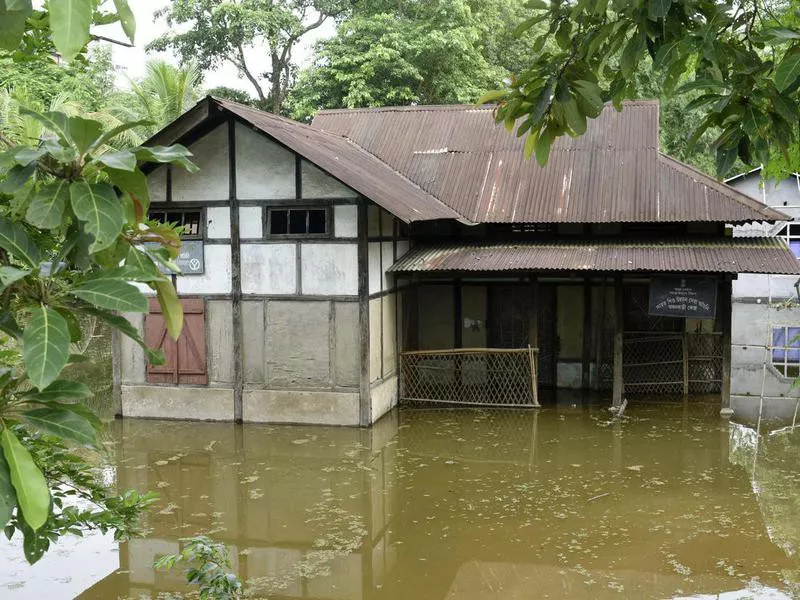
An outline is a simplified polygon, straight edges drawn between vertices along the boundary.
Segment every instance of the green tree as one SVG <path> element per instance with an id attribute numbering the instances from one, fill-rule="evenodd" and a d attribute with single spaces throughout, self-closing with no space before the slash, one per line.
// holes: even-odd
<path id="1" fill-rule="evenodd" d="M 171 28 L 179 28 L 181 32 L 170 32 L 152 42 L 147 48 L 159 50 L 174 49 L 183 61 L 196 60 L 203 70 L 213 69 L 226 62 L 233 65 L 252 85 L 262 108 L 271 107 L 273 112 L 279 113 L 293 76 L 292 51 L 301 38 L 309 32 L 320 27 L 327 19 L 342 14 L 347 6 L 346 0 L 173 0 L 169 6 L 155 14 L 164 19 Z M 246 59 L 247 50 L 262 47 L 269 60 L 270 70 L 262 75 Z"/>
<path id="2" fill-rule="evenodd" d="M 538 35 L 523 69 L 512 76 L 504 88 L 485 94 L 480 101 L 499 101 L 498 119 L 520 135 L 527 135 L 526 151 L 544 164 L 553 140 L 562 135 L 581 135 L 586 129 L 586 119 L 597 117 L 607 99 L 619 106 L 622 100 L 641 95 L 636 71 L 651 61 L 665 94 L 700 92 L 686 107 L 687 112 L 698 111 L 702 118 L 689 139 L 690 143 L 714 127 L 720 130 L 713 143 L 717 175 L 728 174 L 738 158 L 747 165 L 771 162 L 777 148 L 784 154 L 796 142 L 798 131 L 798 90 L 800 86 L 800 30 L 791 3 L 768 0 L 633 0 L 578 0 L 573 2 L 533 0 L 527 3 L 531 13 L 518 30 L 545 25 L 544 33 Z M 546 44 L 552 37 L 558 46 L 548 48 Z"/>
<path id="3" fill-rule="evenodd" d="M 122 122 L 138 121 L 144 123 L 135 129 L 142 139 L 146 139 L 195 105 L 200 97 L 199 83 L 201 75 L 196 63 L 191 60 L 178 68 L 163 60 L 150 60 L 146 63 L 145 74 L 141 79 L 130 82 L 130 91 L 119 91 L 110 98 L 105 108 L 108 113 L 114 115 Z"/>
<path id="4" fill-rule="evenodd" d="M 294 118 L 307 119 L 321 108 L 349 108 L 374 106 L 473 102 L 481 90 L 518 64 L 526 39 L 513 39 L 511 23 L 520 19 L 521 3 L 514 1 L 422 0 L 418 1 L 363 2 L 356 5 L 352 16 L 340 24 L 335 37 L 321 41 L 316 45 L 314 65 L 300 73 L 297 84 L 290 93 L 288 103 Z"/>
<path id="5" fill-rule="evenodd" d="M 59 536 L 91 529 L 114 532 L 117 539 L 136 534 L 139 514 L 154 498 L 131 492 L 116 495 L 98 482 L 90 466 L 71 449 L 75 446 L 98 447 L 99 418 L 85 405 L 92 392 L 85 384 L 65 378 L 62 371 L 83 358 L 70 353 L 84 335 L 80 320 L 90 317 L 106 323 L 145 346 L 133 326 L 118 311 L 146 312 L 148 300 L 131 281 L 149 285 L 157 294 L 171 336 L 178 337 L 184 316 L 170 277 L 163 275 L 157 264 L 173 269 L 180 243 L 179 230 L 147 220 L 149 197 L 143 163 L 170 163 L 194 170 L 185 147 L 114 148 L 114 140 L 139 123 L 126 123 L 109 130 L 101 121 L 56 110 L 34 111 L 17 102 L 15 118 L 27 121 L 21 129 L 0 130 L 0 345 L 4 349 L 0 358 L 0 523 L 9 539 L 21 532 L 26 559 L 35 563 Z M 0 0 L 0 52 L 3 58 L 49 61 L 55 49 L 68 61 L 84 55 L 93 24 L 120 20 L 131 40 L 134 33 L 133 17 L 125 0 L 114 0 L 115 13 L 102 13 L 94 0 L 50 0 L 43 10 L 34 11 L 29 0 Z M 145 349 L 151 362 L 163 361 L 161 354 Z M 91 504 L 92 508 L 83 510 L 75 497 Z"/>

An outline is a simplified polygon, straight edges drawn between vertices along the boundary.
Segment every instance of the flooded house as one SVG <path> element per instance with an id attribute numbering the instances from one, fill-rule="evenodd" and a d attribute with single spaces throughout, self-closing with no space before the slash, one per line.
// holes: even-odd
<path id="1" fill-rule="evenodd" d="M 800 374 L 800 291 L 797 276 L 764 272 L 759 274 L 743 273 L 733 284 L 732 368 L 731 400 L 736 412 L 754 413 L 757 408 L 752 398 L 763 398 L 767 413 L 776 417 L 792 417 L 796 412 L 800 390 L 792 384 Z M 728 179 L 726 183 L 738 190 L 785 214 L 784 220 L 773 222 L 758 222 L 733 226 L 733 235 L 738 238 L 772 238 L 784 241 L 796 257 L 800 256 L 800 175 L 794 174 L 782 180 L 771 178 L 763 179 L 761 167 Z"/>
<path id="2" fill-rule="evenodd" d="M 659 106 L 655 101 L 627 102 L 621 112 L 607 106 L 582 137 L 558 139 L 545 169 L 523 158 L 523 141 L 495 125 L 491 108 L 468 106 L 413 107 L 321 111 L 310 126 L 210 96 L 148 141 L 152 144 L 182 143 L 190 148 L 201 170 L 193 175 L 164 165 L 149 172 L 153 218 L 184 224 L 183 274 L 175 278 L 187 319 L 178 343 L 169 339 L 155 302 L 149 315 L 127 315 L 151 345 L 164 349 L 166 365 L 150 366 L 138 346 L 122 338 L 115 341 L 115 389 L 120 416 L 370 426 L 399 403 L 536 406 L 542 388 L 599 390 L 614 407 L 643 394 L 716 395 L 725 410 L 731 406 L 732 283 L 744 273 L 800 277 L 800 264 L 782 238 L 731 236 L 731 226 L 785 222 L 787 215 L 658 151 Z"/>

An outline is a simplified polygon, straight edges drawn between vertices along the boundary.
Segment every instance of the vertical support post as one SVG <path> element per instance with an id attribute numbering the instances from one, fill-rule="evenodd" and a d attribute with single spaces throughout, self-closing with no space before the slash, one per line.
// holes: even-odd
<path id="1" fill-rule="evenodd" d="M 612 406 L 617 409 L 622 405 L 624 390 L 623 367 L 623 341 L 624 319 L 623 289 L 621 276 L 616 276 L 614 283 L 615 316 L 614 331 L 615 329 L 614 342 L 613 381 L 613 387 Z"/>
<path id="2" fill-rule="evenodd" d="M 731 353 L 732 349 L 731 345 L 732 315 L 732 281 L 727 278 L 719 282 L 718 309 L 721 313 L 722 343 L 721 404 L 722 410 L 727 412 L 730 408 L 731 384 Z"/>
<path id="3" fill-rule="evenodd" d="M 583 327 L 582 366 L 582 387 L 584 390 L 589 389 L 591 385 L 590 376 L 592 337 L 592 288 L 590 279 L 586 279 L 584 283 L 583 308 L 584 312 L 583 319 Z"/>
<path id="4" fill-rule="evenodd" d="M 531 279 L 530 286 L 530 299 L 528 315 L 529 321 L 528 340 L 531 347 L 538 349 L 539 345 L 538 340 L 539 319 L 538 318 L 540 310 L 539 305 L 539 297 L 540 293 L 538 276 Z"/>
<path id="5" fill-rule="evenodd" d="M 683 331 L 682 336 L 682 357 L 683 365 L 683 395 L 688 397 L 689 391 L 689 360 L 688 337 L 688 332 Z"/>
<path id="6" fill-rule="evenodd" d="M 239 229 L 240 217 L 237 199 L 235 121 L 229 118 L 228 125 L 229 188 L 231 257 L 232 275 L 232 315 L 233 337 L 234 367 L 234 420 L 238 423 L 243 422 L 243 390 L 244 386 L 243 369 L 243 344 L 241 263 L 240 228 Z"/>
<path id="7" fill-rule="evenodd" d="M 463 348 L 463 306 L 462 285 L 461 280 L 454 280 L 453 289 L 454 313 L 454 328 L 453 332 L 454 336 L 454 348 Z"/>
<path id="8" fill-rule="evenodd" d="M 359 423 L 363 428 L 371 425 L 372 415 L 370 384 L 370 330 L 369 307 L 369 284 L 367 202 L 365 198 L 360 198 L 358 205 L 358 248 L 357 252 L 358 260 L 359 333 L 360 350 Z"/>
<path id="9" fill-rule="evenodd" d="M 538 408 L 541 406 L 538 400 L 538 384 L 536 366 L 536 355 L 539 350 L 532 348 L 529 343 L 528 350 L 530 369 L 531 388 L 532 396 L 532 407 Z"/>
<path id="10" fill-rule="evenodd" d="M 603 342 L 605 335 L 606 305 L 607 289 L 607 280 L 604 276 L 600 289 L 598 317 L 596 325 L 595 371 L 594 384 L 594 388 L 599 390 L 601 386 L 601 365 L 603 361 Z"/>

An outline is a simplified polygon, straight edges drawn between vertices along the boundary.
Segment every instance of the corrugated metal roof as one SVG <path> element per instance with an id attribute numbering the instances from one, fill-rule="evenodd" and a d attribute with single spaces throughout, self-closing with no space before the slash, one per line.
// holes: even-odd
<path id="1" fill-rule="evenodd" d="M 311 127 L 344 136 L 399 172 L 472 222 L 562 223 L 663 222 L 706 221 L 732 223 L 787 219 L 784 215 L 690 167 L 660 153 L 658 146 L 659 110 L 658 101 L 627 101 L 620 113 L 608 105 L 597 119 L 590 121 L 585 136 L 560 138 L 554 143 L 548 165 L 543 168 L 523 157 L 524 138 L 517 138 L 495 124 L 491 107 L 455 106 L 432 106 L 320 111 Z"/>
<path id="2" fill-rule="evenodd" d="M 401 258 L 389 269 L 393 272 L 462 272 L 573 271 L 634 272 L 768 273 L 775 274 L 800 275 L 800 262 L 781 239 L 774 238 L 673 239 L 661 242 L 645 241 L 550 241 L 492 244 L 460 244 L 420 245 Z"/>

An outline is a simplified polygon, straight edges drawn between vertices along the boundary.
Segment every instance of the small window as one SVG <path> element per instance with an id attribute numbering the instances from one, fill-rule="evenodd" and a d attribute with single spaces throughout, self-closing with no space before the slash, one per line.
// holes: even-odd
<path id="1" fill-rule="evenodd" d="M 792 251 L 797 258 L 800 258 L 800 223 L 788 223 L 778 234 L 778 236 L 784 238 Z"/>
<path id="2" fill-rule="evenodd" d="M 183 227 L 183 232 L 181 237 L 184 239 L 202 239 L 203 235 L 203 213 L 202 209 L 154 209 L 149 212 L 149 216 L 150 220 L 157 221 L 164 223 L 177 224 Z"/>
<path id="3" fill-rule="evenodd" d="M 800 327 L 785 326 L 773 327 L 773 333 L 771 350 L 772 356 L 772 364 L 782 375 L 793 378 L 800 376 Z"/>
<path id="4" fill-rule="evenodd" d="M 325 208 L 297 209 L 282 209 L 274 208 L 268 210 L 268 228 L 270 235 L 325 236 L 328 232 L 328 212 Z"/>

